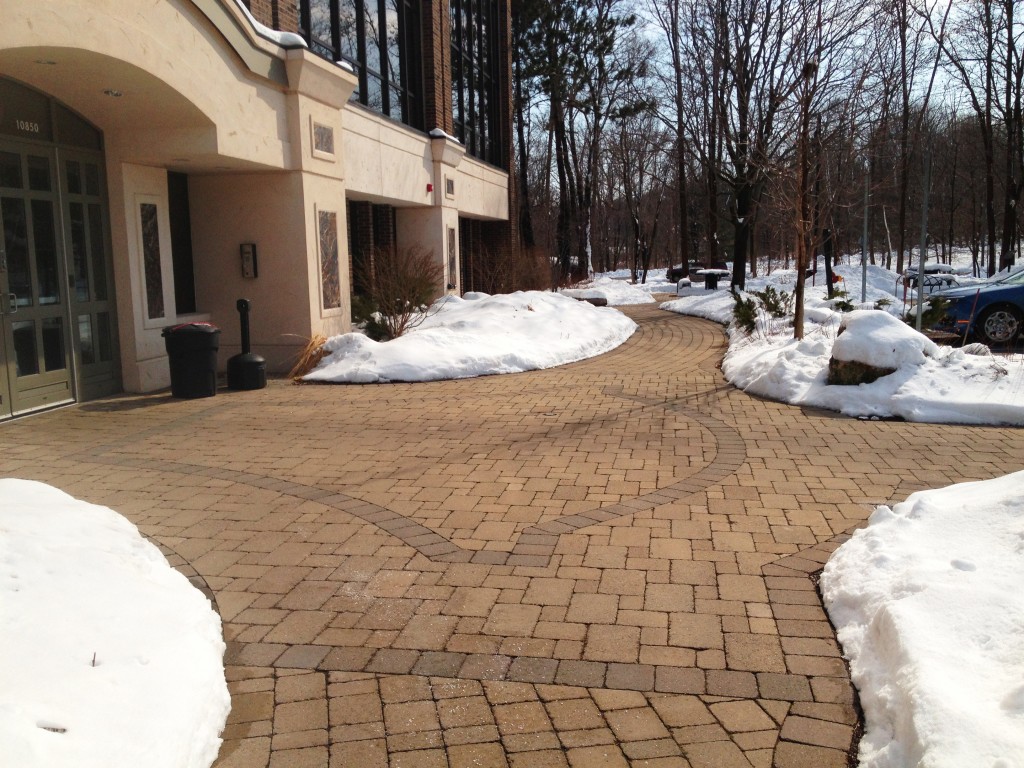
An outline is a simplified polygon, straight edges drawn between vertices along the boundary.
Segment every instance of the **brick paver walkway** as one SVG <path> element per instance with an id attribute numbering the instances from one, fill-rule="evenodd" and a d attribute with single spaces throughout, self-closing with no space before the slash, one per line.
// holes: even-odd
<path id="1" fill-rule="evenodd" d="M 914 490 L 1004 474 L 1024 465 L 1020 430 L 858 421 L 752 398 L 727 386 L 716 367 L 724 351 L 723 331 L 712 323 L 645 308 L 627 309 L 642 327 L 628 343 L 601 358 L 542 372 L 428 384 L 349 387 L 296 386 L 278 380 L 260 392 L 223 393 L 212 399 L 179 402 L 166 396 L 120 396 L 0 426 L 0 473 L 43 481 L 127 515 L 215 600 L 224 622 L 233 706 L 218 767 L 542 766 L 845 767 L 857 721 L 853 692 L 813 577 L 839 541 L 880 503 L 899 501 Z"/>

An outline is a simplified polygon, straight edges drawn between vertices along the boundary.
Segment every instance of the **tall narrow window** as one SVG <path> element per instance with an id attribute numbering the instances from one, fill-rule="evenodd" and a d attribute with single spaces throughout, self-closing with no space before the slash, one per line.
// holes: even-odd
<path id="1" fill-rule="evenodd" d="M 504 165 L 498 141 L 500 114 L 497 90 L 499 81 L 498 54 L 500 30 L 497 0 L 450 0 L 452 60 L 452 98 L 455 133 L 470 154 L 495 165 Z"/>
<path id="2" fill-rule="evenodd" d="M 418 0 L 297 0 L 303 35 L 314 53 L 334 61 L 344 61 L 351 65 L 358 78 L 358 86 L 352 97 L 355 101 L 416 128 L 423 128 L 423 89 L 420 46 L 421 24 Z"/>
<path id="3" fill-rule="evenodd" d="M 188 176 L 182 173 L 168 172 L 168 190 L 169 214 L 176 313 L 180 315 L 194 313 L 197 309 L 189 200 Z"/>

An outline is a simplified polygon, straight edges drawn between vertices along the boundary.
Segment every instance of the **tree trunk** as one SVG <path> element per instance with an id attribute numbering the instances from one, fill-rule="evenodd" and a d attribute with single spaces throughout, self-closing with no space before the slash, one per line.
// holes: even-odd
<path id="1" fill-rule="evenodd" d="M 535 245 L 535 240 L 532 222 L 528 177 L 528 155 L 524 124 L 526 118 L 522 82 L 523 78 L 521 58 L 517 57 L 515 63 L 515 81 L 516 87 L 515 100 L 517 141 L 519 150 L 518 179 L 519 230 L 521 243 L 526 250 L 532 249 Z"/>
<path id="2" fill-rule="evenodd" d="M 733 268 L 731 286 L 732 290 L 743 290 L 745 286 L 745 281 L 749 244 L 751 204 L 752 200 L 752 190 L 747 180 L 741 180 L 737 192 L 734 244 L 733 249 Z"/>

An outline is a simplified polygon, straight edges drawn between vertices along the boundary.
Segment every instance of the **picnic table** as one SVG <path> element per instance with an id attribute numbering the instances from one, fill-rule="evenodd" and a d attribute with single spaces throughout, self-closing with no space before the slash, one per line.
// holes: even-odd
<path id="1" fill-rule="evenodd" d="M 705 290 L 713 290 L 717 289 L 719 279 L 730 276 L 730 271 L 726 269 L 700 269 L 695 272 L 696 275 L 704 278 L 705 286 Z"/>

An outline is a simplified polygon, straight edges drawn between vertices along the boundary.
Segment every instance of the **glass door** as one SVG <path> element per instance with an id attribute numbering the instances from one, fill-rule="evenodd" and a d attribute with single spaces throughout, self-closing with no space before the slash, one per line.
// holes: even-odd
<path id="1" fill-rule="evenodd" d="M 53 151 L 3 142 L 0 146 L 0 226 L 3 236 L 0 245 L 0 381 L 0 417 L 73 400 L 67 298 L 62 290 L 68 283 L 62 254 L 61 217 Z"/>
<path id="2" fill-rule="evenodd" d="M 70 314 L 78 383 L 78 399 L 86 400 L 119 391 L 119 377 L 115 335 L 116 331 L 112 275 L 102 157 L 99 153 L 67 150 L 59 147 L 58 152 L 65 225 Z"/>

